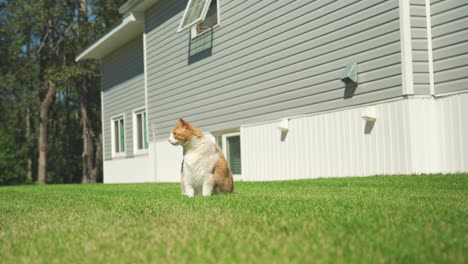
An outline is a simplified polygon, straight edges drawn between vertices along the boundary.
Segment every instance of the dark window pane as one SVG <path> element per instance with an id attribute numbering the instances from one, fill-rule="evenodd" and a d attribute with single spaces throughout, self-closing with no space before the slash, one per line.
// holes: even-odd
<path id="1" fill-rule="evenodd" d="M 143 149 L 143 145 L 142 128 L 142 114 L 138 114 L 137 117 L 137 148 L 139 149 Z"/>
<path id="2" fill-rule="evenodd" d="M 212 0 L 209 7 L 205 20 L 204 19 L 201 23 L 201 27 L 202 31 L 205 30 L 206 30 L 218 24 L 217 6 L 217 2 L 216 0 Z"/>
<path id="3" fill-rule="evenodd" d="M 147 127 L 147 123 L 146 112 L 144 112 L 143 115 L 143 121 L 144 125 L 143 129 L 144 133 L 143 132 L 144 136 L 144 148 L 147 149 L 148 147 L 148 142 Z"/>
<path id="4" fill-rule="evenodd" d="M 118 120 L 114 121 L 114 145 L 115 143 L 114 148 L 116 153 L 120 152 L 119 139 L 119 127 Z"/>
<path id="5" fill-rule="evenodd" d="M 124 120 L 122 119 L 121 118 L 120 123 L 120 152 L 124 152 L 125 150 L 125 139 L 124 124 Z"/>
<path id="6" fill-rule="evenodd" d="M 229 166 L 233 174 L 241 174 L 241 157 L 240 140 L 240 136 L 234 136 L 230 137 L 227 137 L 226 140 L 228 160 Z"/>

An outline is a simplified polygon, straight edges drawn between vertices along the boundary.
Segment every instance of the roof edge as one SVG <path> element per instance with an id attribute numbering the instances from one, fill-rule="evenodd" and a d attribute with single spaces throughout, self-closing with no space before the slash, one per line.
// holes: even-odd
<path id="1" fill-rule="evenodd" d="M 87 59 L 99 59 L 103 57 L 113 49 L 117 48 L 122 45 L 129 40 L 126 38 L 133 37 L 127 34 L 130 32 L 132 36 L 144 32 L 144 16 L 140 13 L 131 13 L 123 19 L 121 23 L 86 48 L 78 54 L 75 58 L 76 62 Z"/>
<path id="2" fill-rule="evenodd" d="M 141 4 L 145 0 L 128 0 L 126 3 L 121 6 L 118 10 L 120 14 L 124 14 L 130 11 L 136 6 Z"/>
<path id="3" fill-rule="evenodd" d="M 124 17 L 128 15 L 129 13 L 138 12 L 144 13 L 144 12 L 155 4 L 161 0 L 128 0 L 127 2 L 118 9 L 119 13 L 123 15 Z"/>

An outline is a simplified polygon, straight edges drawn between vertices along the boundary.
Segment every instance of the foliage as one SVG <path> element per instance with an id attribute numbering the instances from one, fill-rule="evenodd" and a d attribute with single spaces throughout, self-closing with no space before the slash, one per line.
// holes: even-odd
<path id="1" fill-rule="evenodd" d="M 204 262 L 265 263 L 383 263 L 465 263 L 468 209 L 468 174 L 459 175 L 401 176 L 307 180 L 283 182 L 239 182 L 233 195 L 189 198 L 181 196 L 179 184 L 72 185 L 50 186 L 28 186 L 0 188 L 0 258 L 6 263 L 26 262 L 61 263 L 159 263 Z"/>
<path id="2" fill-rule="evenodd" d="M 22 135 L 17 127 L 24 124 L 20 124 L 16 126 L 5 126 L 5 124 L 10 124 L 17 122 L 16 116 L 2 116 L 0 123 L 0 145 L 2 149 L 0 152 L 0 185 L 7 185 L 18 184 L 27 182 L 26 175 L 26 158 L 27 150 L 24 144 L 25 140 L 23 135 Z"/>

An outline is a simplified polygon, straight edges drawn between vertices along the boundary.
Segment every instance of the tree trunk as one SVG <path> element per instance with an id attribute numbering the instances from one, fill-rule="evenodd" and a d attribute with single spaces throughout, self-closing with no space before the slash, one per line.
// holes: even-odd
<path id="1" fill-rule="evenodd" d="M 95 143 L 96 147 L 95 166 L 95 170 L 96 180 L 99 176 L 100 180 L 102 180 L 102 164 L 103 158 L 102 139 L 102 135 L 100 132 L 97 137 Z"/>
<path id="2" fill-rule="evenodd" d="M 82 160 L 83 166 L 82 179 L 82 183 L 96 183 L 98 170 L 96 167 L 95 152 L 95 133 L 91 121 L 91 104 L 92 104 L 90 88 L 90 78 L 88 74 L 84 74 L 79 91 L 80 99 L 80 108 L 82 131 L 83 147 Z M 87 0 L 77 0 L 79 15 L 79 24 L 82 29 L 81 34 L 87 35 L 88 19 Z"/>
<path id="3" fill-rule="evenodd" d="M 32 157 L 33 153 L 32 152 L 30 143 L 31 135 L 31 125 L 30 110 L 28 106 L 26 113 L 26 134 L 27 150 L 28 148 L 27 155 L 27 179 L 26 179 L 28 183 L 31 183 L 32 181 L 32 166 L 33 162 L 32 161 Z"/>
<path id="4" fill-rule="evenodd" d="M 90 112 L 89 107 L 90 103 L 89 96 L 89 84 L 87 76 L 84 76 L 82 82 L 80 93 L 80 108 L 82 129 L 83 147 L 83 151 L 82 155 L 83 161 L 83 166 L 82 183 L 96 183 L 97 176 L 95 166 L 95 160 L 94 139 L 95 135 L 90 119 Z"/>
<path id="5" fill-rule="evenodd" d="M 26 131 L 27 153 L 27 183 L 32 183 L 33 181 L 32 177 L 33 165 L 33 161 L 34 155 L 33 146 L 34 142 L 30 140 L 33 138 L 32 137 L 31 118 L 30 102 L 31 101 L 27 100 L 26 121 Z M 27 30 L 27 39 L 28 39 L 26 47 L 26 55 L 28 59 L 28 61 L 32 61 L 31 50 L 32 40 L 32 36 L 31 32 L 32 30 L 32 26 L 29 26 Z M 29 76 L 31 80 L 34 78 L 31 73 L 31 76 Z M 26 85 L 27 88 L 28 86 L 28 90 L 30 89 L 30 85 Z"/>
<path id="6" fill-rule="evenodd" d="M 49 82 L 47 94 L 46 95 L 40 106 L 39 131 L 39 138 L 38 147 L 39 151 L 38 172 L 38 184 L 45 184 L 47 180 L 47 165 L 48 143 L 48 118 L 49 110 L 55 96 L 56 92 L 56 88 L 55 83 Z"/>
<path id="7" fill-rule="evenodd" d="M 77 0 L 78 6 L 78 8 L 80 15 L 84 15 L 83 14 L 87 16 L 87 0 Z"/>

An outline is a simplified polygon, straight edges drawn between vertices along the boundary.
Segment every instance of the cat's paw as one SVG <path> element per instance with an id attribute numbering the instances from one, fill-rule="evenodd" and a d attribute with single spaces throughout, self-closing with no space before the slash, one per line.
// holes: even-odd
<path id="1" fill-rule="evenodd" d="M 190 188 L 186 188 L 185 193 L 182 194 L 186 196 L 188 196 L 186 197 L 193 198 L 195 195 L 195 191 L 194 189 L 189 187 Z"/>

